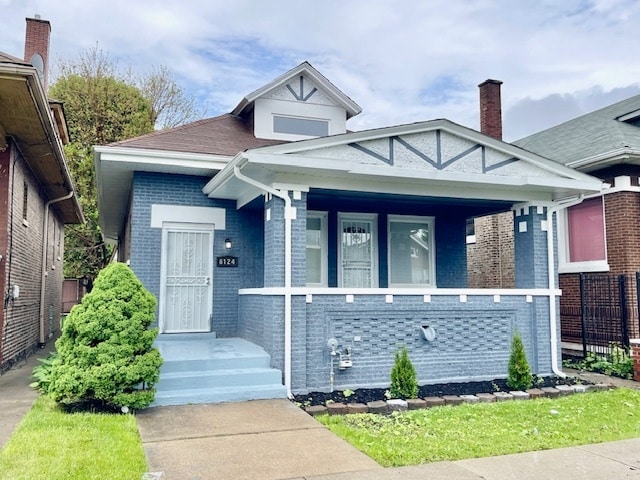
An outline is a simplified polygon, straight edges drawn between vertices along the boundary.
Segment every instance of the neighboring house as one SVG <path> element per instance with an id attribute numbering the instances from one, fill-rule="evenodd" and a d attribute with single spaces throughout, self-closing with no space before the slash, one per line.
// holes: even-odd
<path id="1" fill-rule="evenodd" d="M 278 371 L 279 394 L 362 387 L 387 387 L 395 350 L 406 344 L 421 384 L 505 378 L 513 332 L 521 333 L 533 371 L 542 375 L 557 373 L 559 358 L 556 278 L 553 255 L 554 235 L 551 218 L 560 201 L 600 191 L 601 181 L 517 147 L 444 119 L 348 133 L 346 122 L 361 109 L 306 61 L 245 97 L 231 113 L 95 149 L 101 223 L 105 236 L 117 243 L 119 260 L 128 262 L 147 288 L 158 297 L 159 342 L 165 361 L 156 402 L 163 404 L 261 397 L 257 389 L 247 385 L 245 393 L 226 398 L 224 392 L 243 389 L 242 385 L 215 390 L 223 381 L 205 356 L 215 354 L 214 334 L 233 357 L 233 338 L 254 343 L 270 355 L 270 367 Z M 469 218 L 513 209 L 515 233 L 515 289 L 468 289 L 465 231 Z M 238 356 L 230 365 L 245 368 Z M 184 357 L 185 365 L 174 364 L 175 357 Z"/>
<path id="2" fill-rule="evenodd" d="M 629 299 L 626 307 L 619 304 L 617 279 L 621 275 L 633 274 L 640 271 L 640 94 L 519 140 L 515 144 L 525 149 L 556 160 L 573 169 L 598 177 L 610 185 L 600 194 L 586 195 L 581 203 L 569 207 L 559 219 L 558 246 L 560 285 L 563 292 L 561 303 L 563 314 L 563 341 L 582 343 L 582 313 L 592 316 L 606 347 L 608 329 L 614 334 L 620 334 L 620 313 L 627 311 L 633 321 L 628 324 L 629 336 L 638 337 L 637 295 L 635 278 L 628 278 L 626 288 Z M 599 273 L 598 277 L 587 276 L 598 282 L 595 289 L 583 287 L 583 299 L 580 298 L 580 273 Z M 609 282 L 603 272 L 616 275 Z M 599 341 L 588 338 L 588 342 Z"/>
<path id="3" fill-rule="evenodd" d="M 60 325 L 64 244 L 64 224 L 83 222 L 83 217 L 63 155 L 63 144 L 68 138 L 62 105 L 47 99 L 46 86 L 50 28 L 49 22 L 38 18 L 28 18 L 24 60 L 0 52 L 0 289 L 3 298 L 0 304 L 0 372 L 4 371 L 48 341 Z"/>

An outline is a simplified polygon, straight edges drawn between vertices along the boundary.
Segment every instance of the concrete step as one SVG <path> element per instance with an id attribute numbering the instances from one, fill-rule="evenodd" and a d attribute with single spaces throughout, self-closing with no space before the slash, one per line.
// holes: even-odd
<path id="1" fill-rule="evenodd" d="M 158 391 L 152 406 L 162 406 L 191 404 L 231 402 L 264 399 L 281 398 L 286 398 L 286 388 L 282 385 L 262 385 L 260 386 L 249 386 L 241 388 L 236 386 L 230 387 L 203 388 L 166 391 Z"/>
<path id="2" fill-rule="evenodd" d="M 236 387 L 272 385 L 282 385 L 282 375 L 279 370 L 270 368 L 230 368 L 228 369 L 221 369 L 173 372 L 161 374 L 160 381 L 157 386 L 157 391 L 165 391 L 198 388 Z"/>

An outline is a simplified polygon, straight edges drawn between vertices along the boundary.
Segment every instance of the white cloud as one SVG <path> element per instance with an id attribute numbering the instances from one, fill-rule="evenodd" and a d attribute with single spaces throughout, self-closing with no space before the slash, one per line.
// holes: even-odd
<path id="1" fill-rule="evenodd" d="M 633 0 L 577 0 L 525 2 L 506 0 L 432 0 L 420 2 L 408 0 L 327 0 L 321 2 L 234 0 L 164 2 L 117 0 L 66 0 L 60 3 L 41 0 L 0 0 L 4 28 L 0 29 L 0 50 L 20 57 L 23 52 L 24 18 L 38 13 L 52 22 L 52 58 L 73 59 L 79 51 L 97 44 L 123 65 L 141 73 L 155 63 L 170 67 L 187 90 L 197 97 L 210 116 L 229 111 L 242 97 L 303 60 L 308 60 L 364 109 L 350 124 L 352 130 L 445 117 L 477 129 L 478 125 L 477 85 L 488 77 L 503 80 L 504 138 L 514 139 L 598 107 L 640 91 L 640 63 L 634 60 L 637 43 L 636 27 L 640 19 L 640 3 Z"/>

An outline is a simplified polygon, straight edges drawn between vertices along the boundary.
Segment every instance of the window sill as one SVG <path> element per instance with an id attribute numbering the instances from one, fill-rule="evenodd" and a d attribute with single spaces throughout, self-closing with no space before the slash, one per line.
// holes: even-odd
<path id="1" fill-rule="evenodd" d="M 578 262 L 561 264 L 558 268 L 558 273 L 562 274 L 565 273 L 577 273 L 600 272 L 608 272 L 610 269 L 609 265 L 607 261 L 590 261 L 588 262 Z"/>

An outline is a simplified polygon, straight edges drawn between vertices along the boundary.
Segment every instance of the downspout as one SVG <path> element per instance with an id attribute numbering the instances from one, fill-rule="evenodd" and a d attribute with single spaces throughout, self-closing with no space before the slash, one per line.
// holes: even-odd
<path id="1" fill-rule="evenodd" d="M 236 165 L 233 169 L 235 177 L 244 182 L 272 195 L 282 199 L 285 203 L 285 292 L 284 296 L 285 304 L 285 318 L 284 333 L 285 337 L 284 352 L 284 381 L 288 397 L 292 399 L 291 386 L 291 344 L 292 330 L 291 326 L 292 320 L 292 296 L 291 292 L 292 280 L 292 223 L 293 211 L 290 197 L 287 193 L 273 188 L 245 175 L 240 172 L 241 168 Z"/>
<path id="2" fill-rule="evenodd" d="M 47 267 L 46 263 L 47 259 L 48 231 L 49 207 L 53 204 L 69 199 L 74 196 L 74 191 L 72 190 L 64 196 L 48 201 L 45 205 L 44 210 L 43 231 L 42 258 L 41 283 L 39 315 L 39 345 L 41 348 L 45 345 L 46 341 L 44 333 L 44 327 L 45 323 L 44 318 L 44 307 L 46 284 Z"/>
<path id="3" fill-rule="evenodd" d="M 549 312 L 550 320 L 551 362 L 552 372 L 563 379 L 567 376 L 560 368 L 558 364 L 558 356 L 557 352 L 558 342 L 556 331 L 557 331 L 557 320 L 556 299 L 555 288 L 556 290 L 555 280 L 556 276 L 555 265 L 553 218 L 553 214 L 559 211 L 581 203 L 585 197 L 581 194 L 578 198 L 562 203 L 556 204 L 547 208 L 547 237 L 548 259 L 548 281 L 550 308 Z"/>

